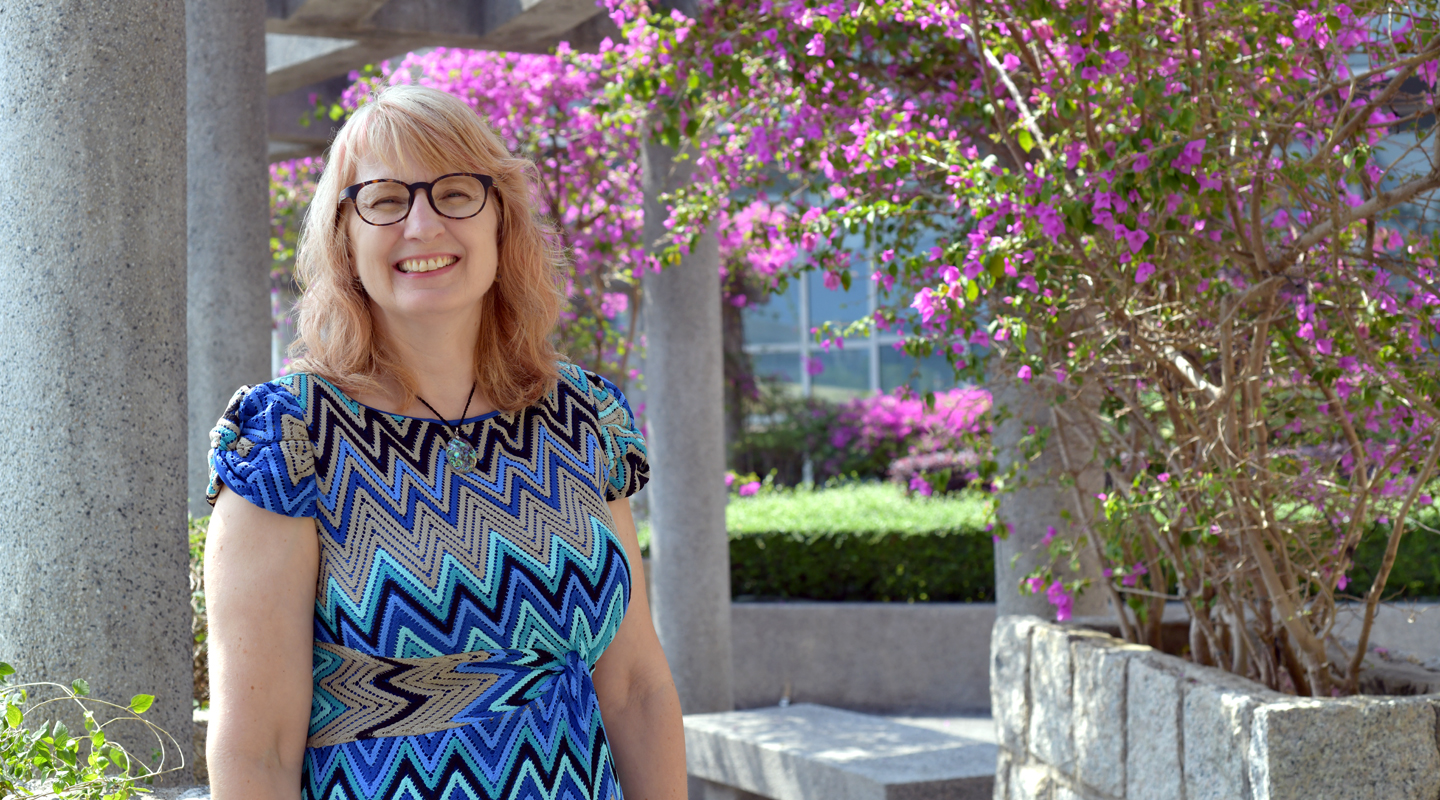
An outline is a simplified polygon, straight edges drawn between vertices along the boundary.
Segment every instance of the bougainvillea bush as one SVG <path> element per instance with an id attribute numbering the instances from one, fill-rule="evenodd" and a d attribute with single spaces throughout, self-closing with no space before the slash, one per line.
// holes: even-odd
<path id="1" fill-rule="evenodd" d="M 959 489 L 978 477 L 984 465 L 975 459 L 976 453 L 988 453 L 990 394 L 982 388 L 966 387 L 931 394 L 928 399 L 905 389 L 840 402 L 798 397 L 786 390 L 763 386 L 758 399 L 747 406 L 761 422 L 748 424 L 732 444 L 732 459 L 738 472 L 769 476 L 776 486 L 796 486 L 804 481 L 803 463 L 810 459 L 810 480 L 822 484 L 829 480 L 895 480 L 903 472 L 902 486 L 927 496 L 938 490 Z M 896 470 L 896 461 L 909 459 Z M 744 480 L 731 489 L 746 485 Z"/>
<path id="2" fill-rule="evenodd" d="M 761 187 L 781 175 L 798 187 L 783 234 L 838 283 L 849 284 L 853 262 L 846 235 L 878 255 L 877 287 L 900 298 L 855 328 L 903 331 L 912 353 L 944 352 L 960 370 L 989 371 L 1049 399 L 1067 465 L 1101 465 L 1108 489 L 1075 499 L 1082 513 L 1045 541 L 1058 561 L 1089 552 L 1105 572 L 1068 582 L 1046 568 L 1026 582 L 1065 611 L 1077 590 L 1107 593 L 1128 639 L 1157 642 L 1163 602 L 1182 600 L 1192 619 L 1189 655 L 1287 691 L 1319 696 L 1355 691 L 1373 616 L 1410 511 L 1425 502 L 1440 446 L 1436 393 L 1437 279 L 1434 194 L 1440 183 L 1435 84 L 1440 52 L 1435 3 L 1226 0 L 915 2 L 740 0 L 708 6 L 694 19 L 612 0 L 626 41 L 608 54 L 610 115 L 646 108 L 655 136 L 694 149 L 697 181 L 672 195 L 671 258 L 740 185 Z M 1351 556 L 1367 531 L 1384 530 L 1386 557 L 1368 586 L 1350 582 Z M 1340 642 L 1331 635 L 1342 600 L 1363 600 L 1360 642 Z M 935 247 L 918 246 L 923 231 L 941 233 Z"/>

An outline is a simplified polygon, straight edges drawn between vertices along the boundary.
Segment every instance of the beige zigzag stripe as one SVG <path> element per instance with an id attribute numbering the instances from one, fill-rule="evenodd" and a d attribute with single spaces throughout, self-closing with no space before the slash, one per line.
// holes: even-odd
<path id="1" fill-rule="evenodd" d="M 498 682 L 499 675 L 473 672 L 455 672 L 458 665 L 487 661 L 489 654 L 483 651 L 417 659 L 378 659 L 339 645 L 317 643 L 316 647 L 340 657 L 342 667 L 317 684 L 347 707 L 343 713 L 309 738 L 307 747 L 323 747 L 357 740 L 360 732 L 383 725 L 370 733 L 372 737 L 419 735 L 463 726 L 451 720 Z M 399 665 L 407 669 L 389 680 L 393 686 L 426 698 L 417 705 L 412 700 L 391 694 L 377 687 L 374 681 L 386 672 L 393 672 Z"/>

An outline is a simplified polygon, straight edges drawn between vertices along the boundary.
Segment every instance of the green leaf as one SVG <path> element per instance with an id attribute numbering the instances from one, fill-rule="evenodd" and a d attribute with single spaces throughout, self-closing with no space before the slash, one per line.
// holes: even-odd
<path id="1" fill-rule="evenodd" d="M 136 694 L 130 701 L 129 708 L 133 713 L 142 714 L 152 706 L 155 700 L 154 696 L 146 694 Z"/>
<path id="2" fill-rule="evenodd" d="M 11 675 L 15 673 L 15 669 L 9 664 L 4 662 L 0 662 L 0 677 L 3 677 Z"/>
<path id="3" fill-rule="evenodd" d="M 8 725 L 13 729 L 19 728 L 23 722 L 23 715 L 21 711 L 17 706 L 7 703 L 5 718 Z"/>
<path id="4" fill-rule="evenodd" d="M 74 694 L 78 696 L 86 696 L 90 694 L 90 687 L 87 681 L 83 679 L 77 679 L 72 682 L 71 688 Z"/>
<path id="5" fill-rule="evenodd" d="M 1028 154 L 1035 146 L 1034 138 L 1028 129 L 1023 129 L 1019 132 L 1018 141 L 1022 149 Z"/>

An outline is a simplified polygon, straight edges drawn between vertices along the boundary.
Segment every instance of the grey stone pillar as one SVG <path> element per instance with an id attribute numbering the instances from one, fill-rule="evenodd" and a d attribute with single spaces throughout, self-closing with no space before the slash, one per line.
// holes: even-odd
<path id="1" fill-rule="evenodd" d="M 1077 483 L 1082 497 L 1092 497 L 1103 488 L 1103 471 L 1093 457 L 1092 449 L 1063 425 L 1051 433 L 1044 451 L 1021 473 L 1018 486 L 1001 494 L 998 519 L 1009 526 L 1009 535 L 995 544 L 996 595 L 997 615 L 1030 614 L 1053 620 L 1056 611 L 1044 595 L 1025 595 L 1018 592 L 1019 581 L 1035 567 L 1049 562 L 1048 552 L 1040 545 L 1048 527 L 1056 527 L 1058 535 L 1077 535 L 1080 529 L 1072 489 L 1060 480 L 1065 468 L 1060 448 L 1062 436 L 1072 468 L 1079 471 Z M 1019 444 L 1030 428 L 1052 428 L 1051 399 L 1039 386 L 1042 379 L 1037 377 L 1028 385 L 992 369 L 989 387 L 996 407 L 1005 409 L 1007 416 L 993 431 L 993 442 L 1003 468 L 1022 457 Z M 1077 616 L 1104 615 L 1110 609 L 1103 587 L 1093 586 L 1076 599 L 1072 613 Z M 1100 577 L 1095 559 L 1087 551 L 1082 558 L 1082 571 L 1092 577 Z M 1061 515 L 1064 510 L 1078 523 L 1072 527 Z M 1068 580 L 1074 574 L 1063 571 Z"/>
<path id="2" fill-rule="evenodd" d="M 0 658 L 12 663 L 24 678 L 64 682 L 85 677 L 97 697 L 125 704 L 137 692 L 158 698 L 146 717 L 174 735 L 191 761 L 191 663 L 185 513 L 186 346 L 185 13 L 182 0 L 52 0 L 0 8 L 0 164 L 6 211 L 0 218 L 0 470 Z M 115 736 L 148 755 L 143 731 L 115 729 Z"/>
<path id="3" fill-rule="evenodd" d="M 718 245 L 713 235 L 707 233 L 681 263 L 644 279 L 648 442 L 651 466 L 650 500 L 653 616 L 675 680 L 684 713 L 725 711 L 733 709 L 728 543 L 725 527 L 723 392 Z M 684 182 L 686 176 L 667 147 L 647 143 L 643 155 L 646 240 L 654 242 L 660 235 L 666 214 L 658 195 Z"/>
<path id="4" fill-rule="evenodd" d="M 190 512 L 199 517 L 210 513 L 204 495 L 208 479 L 208 435 L 236 387 L 271 379 L 271 315 L 269 291 L 269 201 L 268 192 L 264 4 L 251 0 L 186 0 L 187 56 L 188 208 L 188 473 L 187 490 Z"/>

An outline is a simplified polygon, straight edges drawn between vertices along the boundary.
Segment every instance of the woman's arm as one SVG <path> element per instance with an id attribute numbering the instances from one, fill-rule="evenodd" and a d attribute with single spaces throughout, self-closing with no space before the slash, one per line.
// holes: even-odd
<path id="1" fill-rule="evenodd" d="M 613 753 L 619 781 L 627 800 L 684 800 L 687 791 L 683 731 L 679 700 L 667 662 L 651 621 L 637 535 L 627 498 L 608 503 L 631 567 L 632 587 L 628 611 L 613 642 L 598 661 L 593 674 L 602 717 Z"/>
<path id="2" fill-rule="evenodd" d="M 299 800 L 302 763 L 311 707 L 314 602 L 320 550 L 313 518 L 291 518 L 259 508 L 233 492 L 223 489 L 217 500 L 207 536 L 205 562 L 211 692 L 211 714 L 206 751 L 213 800 Z"/>

